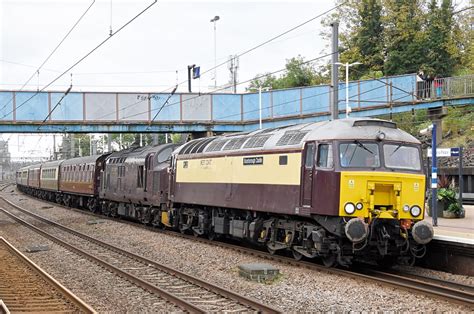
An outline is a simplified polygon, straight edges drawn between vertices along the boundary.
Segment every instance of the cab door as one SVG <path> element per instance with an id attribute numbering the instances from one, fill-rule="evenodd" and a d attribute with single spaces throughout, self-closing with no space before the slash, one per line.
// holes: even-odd
<path id="1" fill-rule="evenodd" d="M 314 176 L 314 165 L 316 145 L 315 142 L 307 142 L 305 146 L 304 153 L 304 157 L 302 169 L 301 195 L 301 207 L 312 207 L 312 195 Z"/>

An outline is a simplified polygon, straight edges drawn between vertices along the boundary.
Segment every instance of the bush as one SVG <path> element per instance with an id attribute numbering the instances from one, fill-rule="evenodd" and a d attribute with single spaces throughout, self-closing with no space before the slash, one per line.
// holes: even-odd
<path id="1" fill-rule="evenodd" d="M 450 188 L 440 188 L 438 191 L 438 201 L 444 202 L 446 210 L 453 213 L 459 217 L 462 213 L 462 208 L 459 204 L 457 198 L 456 200 L 456 195 L 455 190 L 454 190 Z"/>

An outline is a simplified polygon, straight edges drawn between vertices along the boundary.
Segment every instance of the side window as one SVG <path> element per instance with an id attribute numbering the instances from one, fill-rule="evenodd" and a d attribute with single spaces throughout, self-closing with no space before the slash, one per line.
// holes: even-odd
<path id="1" fill-rule="evenodd" d="M 333 156 L 332 145 L 328 144 L 320 144 L 318 148 L 318 154 L 317 167 L 322 168 L 333 168 Z"/>
<path id="2" fill-rule="evenodd" d="M 139 188 L 143 188 L 144 178 L 144 167 L 145 166 L 141 165 L 137 167 L 138 172 L 137 173 L 137 187 Z"/>
<path id="3" fill-rule="evenodd" d="M 312 168 L 314 164 L 314 158 L 315 148 L 315 144 L 313 143 L 308 143 L 306 146 L 306 150 L 305 167 L 308 168 Z"/>

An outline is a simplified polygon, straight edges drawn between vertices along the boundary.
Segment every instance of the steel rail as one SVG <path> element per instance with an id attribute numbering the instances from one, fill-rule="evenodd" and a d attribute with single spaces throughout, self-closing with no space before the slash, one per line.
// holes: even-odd
<path id="1" fill-rule="evenodd" d="M 37 265 L 28 258 L 12 245 L 8 241 L 2 237 L 0 237 L 0 245 L 4 246 L 16 259 L 22 263 L 29 269 L 34 273 L 38 275 L 46 284 L 53 288 L 53 291 L 59 292 L 64 301 L 69 302 L 79 311 L 85 313 L 96 313 L 95 310 L 79 298 L 68 289 L 56 280 Z M 42 304 L 38 304 L 34 310 L 39 312 L 45 310 L 42 306 Z M 5 313 L 8 309 L 9 304 L 3 304 L 0 308 L 5 307 Z M 27 301 L 24 305 L 29 307 L 28 311 L 29 310 L 33 310 L 29 305 Z M 46 299 L 49 304 L 47 305 L 51 306 L 51 299 Z M 28 284 L 33 284 L 29 280 Z M 31 302 L 35 302 L 32 299 Z M 61 310 L 60 308 L 55 310 Z M 37 295 L 37 292 L 34 293 Z M 48 310 L 52 310 L 51 308 Z"/>
<path id="2" fill-rule="evenodd" d="M 184 300 L 165 291 L 136 277 L 131 274 L 116 267 L 103 260 L 80 249 L 52 235 L 16 216 L 3 208 L 0 207 L 0 211 L 7 215 L 16 221 L 39 233 L 45 237 L 62 246 L 71 251 L 75 252 L 76 254 L 84 256 L 98 264 L 126 279 L 143 289 L 156 294 L 160 297 L 178 306 L 182 309 L 190 312 L 201 313 L 205 313 L 205 312 Z"/>
<path id="3" fill-rule="evenodd" d="M 470 306 L 474 306 L 474 294 L 462 290 L 464 286 L 461 284 L 456 287 L 456 283 L 452 282 L 444 283 L 452 287 L 446 287 L 441 283 L 438 285 L 434 283 L 426 283 L 420 280 L 411 279 L 406 276 L 391 276 L 386 272 L 387 276 L 382 276 L 380 270 L 377 276 L 374 270 L 367 268 L 348 270 L 336 268 L 328 268 L 313 262 L 303 261 L 297 261 L 293 258 L 279 255 L 273 255 L 263 251 L 223 242 L 219 241 L 215 241 L 167 230 L 161 230 L 144 225 L 139 223 L 122 220 L 120 221 L 137 226 L 144 229 L 156 231 L 177 237 L 230 249 L 243 253 L 279 262 L 335 275 L 343 275 L 358 280 L 363 279 L 397 288 L 402 288 L 410 292 L 416 291 L 423 294 L 441 298 L 464 305 Z M 96 217 L 109 218 L 102 215 L 96 214 L 79 209 L 71 208 L 57 205 L 64 208 L 70 209 Z M 367 273 L 370 269 L 374 273 Z M 0 199 L 6 199 L 0 196 Z"/>
<path id="4" fill-rule="evenodd" d="M 69 228 L 43 217 L 33 213 L 13 203 L 1 196 L 0 199 L 16 209 L 37 219 L 61 229 L 72 234 L 101 246 L 107 249 L 153 267 L 171 275 L 179 278 L 221 296 L 235 301 L 243 305 L 248 308 L 254 309 L 262 313 L 281 313 L 281 310 L 271 306 L 263 304 L 255 300 L 236 293 L 230 290 L 218 286 L 202 280 L 198 278 L 167 266 L 156 262 L 139 255 L 133 253 L 120 248 L 108 243 L 106 243 L 77 231 Z M 193 310 L 198 312 L 203 310 L 201 310 L 197 307 Z"/>

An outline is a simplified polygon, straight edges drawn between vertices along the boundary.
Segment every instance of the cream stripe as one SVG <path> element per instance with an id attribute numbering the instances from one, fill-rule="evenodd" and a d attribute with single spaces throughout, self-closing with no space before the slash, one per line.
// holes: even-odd
<path id="1" fill-rule="evenodd" d="M 176 181 L 182 183 L 230 183 L 253 184 L 295 185 L 300 185 L 301 157 L 301 153 L 292 153 L 284 154 L 278 154 L 255 155 L 241 156 L 230 156 L 210 158 L 183 160 L 178 160 L 177 165 L 177 174 Z M 257 165 L 243 165 L 243 158 L 263 157 L 263 164 Z M 279 156 L 287 156 L 287 165 L 279 165 Z"/>

